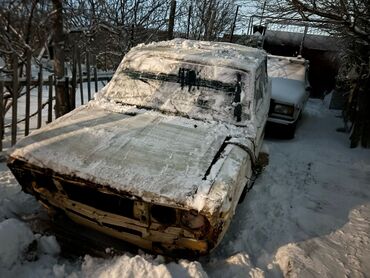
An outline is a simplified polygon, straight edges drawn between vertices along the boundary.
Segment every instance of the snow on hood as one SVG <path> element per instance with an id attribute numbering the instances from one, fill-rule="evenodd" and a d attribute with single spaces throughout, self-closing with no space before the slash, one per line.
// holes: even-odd
<path id="1" fill-rule="evenodd" d="M 204 122 L 173 116 L 164 115 L 157 112 L 137 110 L 133 116 L 133 108 L 126 107 L 127 114 L 123 114 L 125 107 L 110 103 L 103 108 L 100 102 L 93 101 L 86 105 L 79 108 L 41 129 L 36 131 L 19 142 L 11 156 L 23 160 L 40 167 L 51 169 L 56 172 L 70 176 L 76 176 L 101 185 L 106 185 L 118 190 L 142 197 L 144 200 L 165 203 L 172 202 L 178 204 L 194 206 L 200 210 L 199 204 L 205 204 L 197 199 L 198 207 L 194 202 L 194 195 L 200 186 L 202 193 L 207 192 L 212 184 L 212 180 L 204 178 L 206 173 L 219 149 L 227 136 L 237 136 L 246 137 L 251 130 L 236 127 L 217 122 Z M 106 109 L 113 105 L 117 110 L 121 109 L 121 113 L 113 112 Z"/>
<path id="2" fill-rule="evenodd" d="M 306 91 L 304 82 L 297 80 L 288 79 L 282 78 L 271 78 L 272 82 L 272 93 L 271 98 L 280 102 L 291 104 L 296 104 L 300 103 L 305 96 L 306 95 Z"/>

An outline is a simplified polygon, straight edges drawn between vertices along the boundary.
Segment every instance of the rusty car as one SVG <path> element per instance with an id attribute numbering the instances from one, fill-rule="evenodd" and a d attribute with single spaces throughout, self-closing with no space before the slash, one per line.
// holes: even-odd
<path id="1" fill-rule="evenodd" d="M 226 231 L 238 205 L 252 184 L 256 173 L 269 108 L 271 87 L 267 74 L 267 56 L 263 50 L 221 42 L 207 42 L 177 39 L 169 41 L 138 45 L 126 54 L 111 80 L 90 102 L 59 118 L 19 141 L 9 153 L 8 166 L 26 193 L 34 195 L 52 214 L 56 211 L 62 212 L 75 222 L 156 253 L 179 254 L 183 251 L 198 255 L 206 254 L 218 245 Z"/>

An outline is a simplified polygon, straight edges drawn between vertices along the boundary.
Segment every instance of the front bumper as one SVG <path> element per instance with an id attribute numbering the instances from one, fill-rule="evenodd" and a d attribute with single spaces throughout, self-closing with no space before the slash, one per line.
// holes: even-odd
<path id="1" fill-rule="evenodd" d="M 208 253 L 209 245 L 207 240 L 201 240 L 193 238 L 184 237 L 184 232 L 181 228 L 171 227 L 162 227 L 162 225 L 153 223 L 148 227 L 143 226 L 138 222 L 128 218 L 98 210 L 89 206 L 60 197 L 53 198 L 45 192 L 38 191 L 41 203 L 46 207 L 51 210 L 55 208 L 62 208 L 68 217 L 75 222 L 116 238 L 129 242 L 141 248 L 164 254 L 174 253 L 182 249 L 191 251 L 200 255 Z"/>
<path id="2" fill-rule="evenodd" d="M 110 192 L 106 187 L 102 187 L 70 177 L 59 175 L 51 170 L 37 167 L 16 159 L 9 159 L 8 165 L 25 192 L 32 194 L 51 212 L 63 211 L 72 221 L 113 237 L 126 241 L 144 249 L 150 250 L 157 253 L 177 256 L 182 255 L 196 256 L 206 254 L 217 245 L 222 234 L 224 225 L 222 220 L 213 227 L 209 223 L 206 231 L 187 229 L 179 224 L 178 220 L 172 224 L 162 224 L 150 218 L 149 211 L 151 205 L 139 199 L 132 200 L 121 196 L 116 192 Z M 122 213 L 117 213 L 117 209 L 103 199 L 108 197 L 113 198 L 120 198 L 128 202 L 120 207 Z M 82 188 L 89 189 L 85 193 Z M 72 192 L 71 188 L 78 189 Z M 178 218 L 179 210 L 176 209 Z M 98 187 L 102 192 L 98 193 Z M 97 197 L 93 195 L 101 194 Z M 99 203 L 99 208 L 95 204 Z M 133 210 L 132 214 L 129 210 Z"/>
<path id="3" fill-rule="evenodd" d="M 297 120 L 296 118 L 292 119 L 288 119 L 279 117 L 269 116 L 267 120 L 267 122 L 268 122 L 284 125 L 293 125 Z"/>

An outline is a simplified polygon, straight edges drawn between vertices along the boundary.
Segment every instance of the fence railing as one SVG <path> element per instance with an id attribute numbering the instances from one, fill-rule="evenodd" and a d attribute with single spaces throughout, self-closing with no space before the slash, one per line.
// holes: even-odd
<path id="1" fill-rule="evenodd" d="M 55 113 L 60 108 L 55 96 L 55 86 L 61 82 L 64 84 L 64 91 L 67 102 L 68 110 L 71 111 L 75 108 L 88 102 L 104 83 L 111 79 L 113 72 L 99 72 L 96 65 L 96 58 L 87 51 L 83 62 L 79 48 L 75 49 L 71 63 L 71 69 L 66 68 L 66 75 L 61 79 L 56 79 L 53 73 L 46 70 L 45 66 L 41 63 L 37 65 L 32 64 L 32 58 L 31 53 L 27 53 L 25 64 L 23 67 L 19 67 L 19 58 L 15 55 L 13 56 L 12 67 L 12 76 L 8 77 L 0 78 L 0 151 L 8 148 L 14 145 L 20 137 L 27 136 L 32 130 L 40 128 L 44 124 L 52 122 L 59 113 Z M 20 71 L 25 69 L 25 74 L 20 76 Z M 36 74 L 37 70 L 37 78 L 32 77 Z"/>

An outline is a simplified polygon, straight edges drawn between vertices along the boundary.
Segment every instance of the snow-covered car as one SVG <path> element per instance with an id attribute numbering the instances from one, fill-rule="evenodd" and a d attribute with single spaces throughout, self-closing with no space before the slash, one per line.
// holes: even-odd
<path id="1" fill-rule="evenodd" d="M 268 120 L 268 124 L 278 124 L 281 131 L 289 138 L 293 138 L 295 133 L 297 122 L 304 108 L 306 102 L 309 96 L 310 85 L 308 79 L 308 61 L 302 58 L 288 57 L 268 55 L 268 74 L 271 79 L 272 85 L 270 110 Z"/>
<path id="2" fill-rule="evenodd" d="M 87 104 L 78 108 L 19 141 L 9 155 L 8 165 L 24 190 L 33 195 L 50 211 L 62 211 L 75 222 L 158 253 L 181 254 L 185 251 L 194 254 L 205 254 L 218 245 L 227 229 L 240 199 L 252 184 L 263 139 L 270 100 L 270 86 L 267 76 L 267 57 L 264 51 L 226 43 L 202 42 L 177 39 L 170 41 L 137 46 L 127 53 L 110 82 Z"/>

